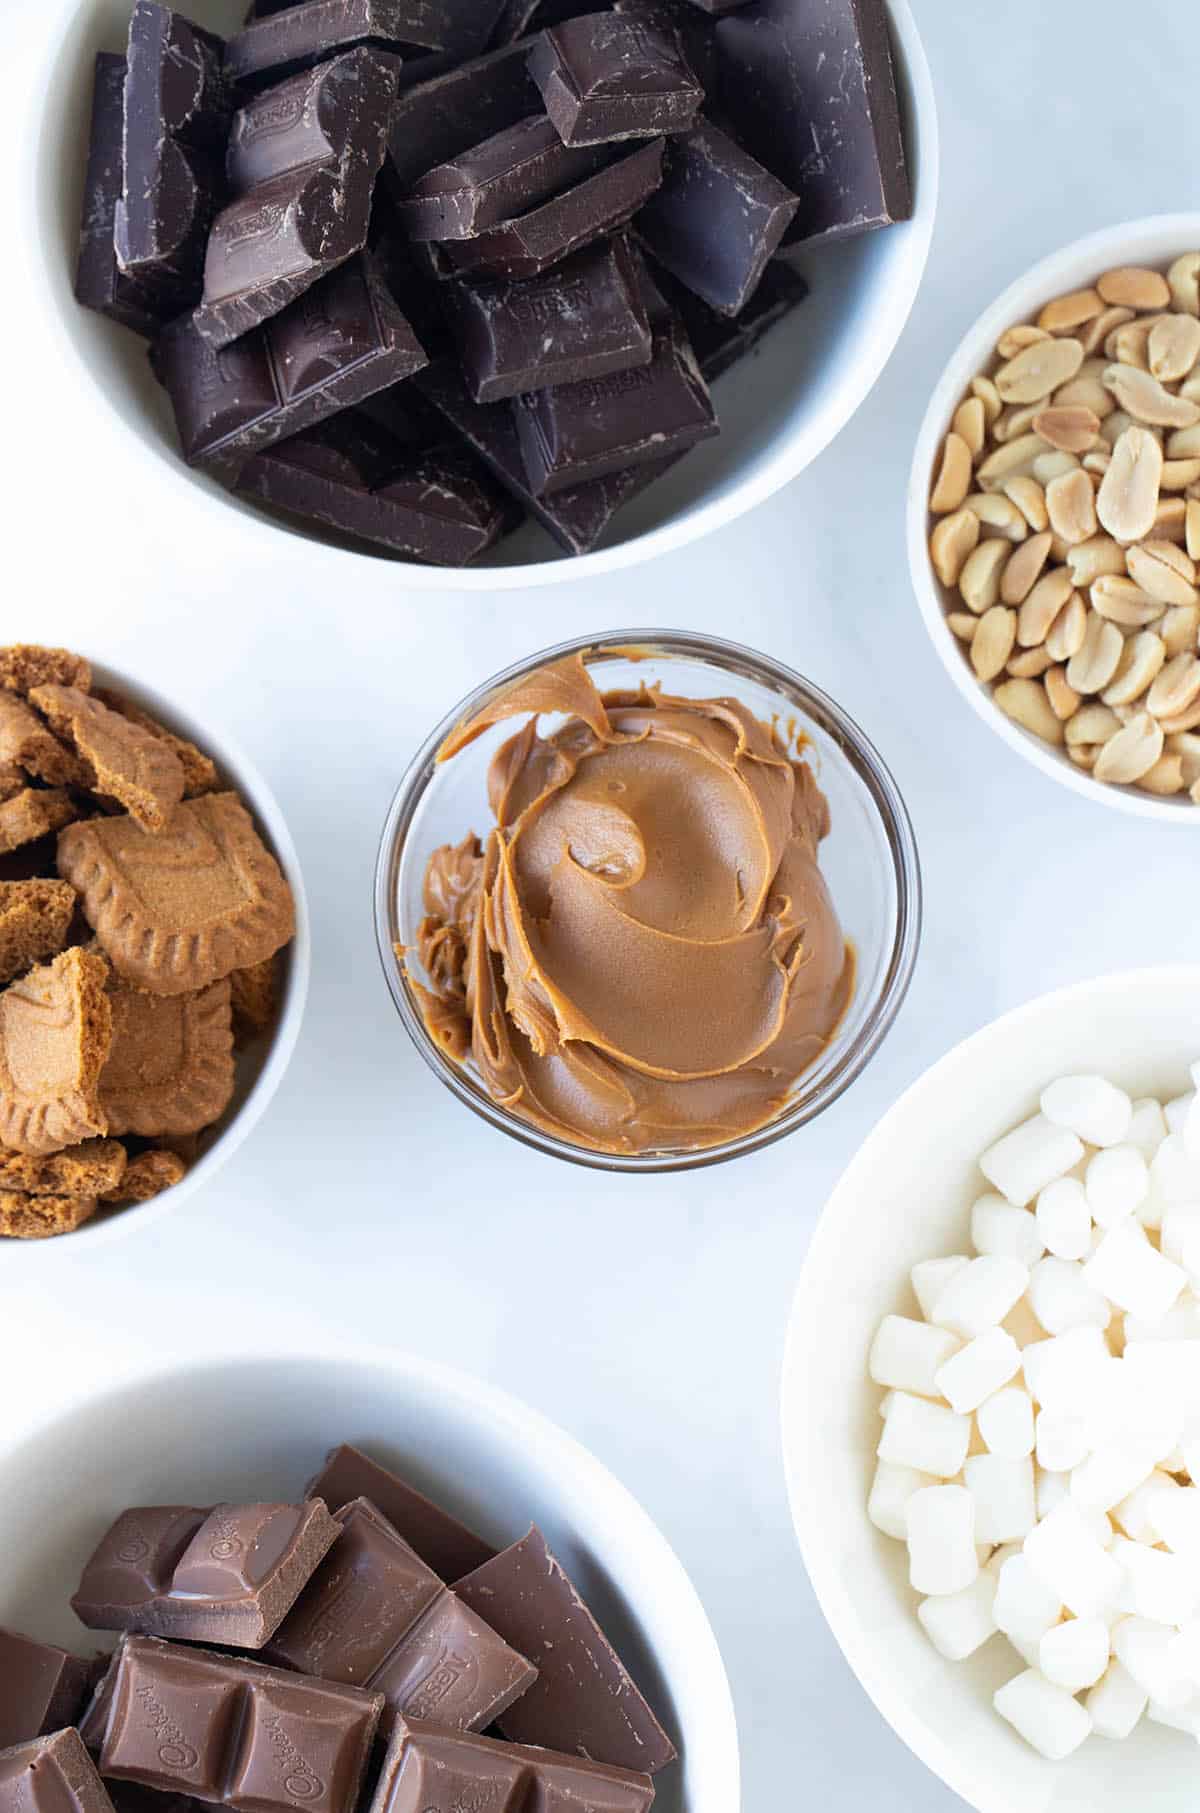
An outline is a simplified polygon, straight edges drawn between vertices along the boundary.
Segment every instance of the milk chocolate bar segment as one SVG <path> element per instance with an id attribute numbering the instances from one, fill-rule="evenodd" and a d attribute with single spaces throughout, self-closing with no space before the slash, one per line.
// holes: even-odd
<path id="1" fill-rule="evenodd" d="M 566 145 L 580 145 L 682 132 L 693 124 L 703 99 L 703 90 L 686 61 L 677 34 L 663 35 L 641 20 L 606 11 L 582 16 L 545 32 L 530 52 L 530 71 L 539 88 L 548 113 Z"/>
<path id="2" fill-rule="evenodd" d="M 580 1756 L 443 1731 L 423 1721 L 407 1720 L 397 1724 L 369 1813 L 461 1813 L 465 1809 L 485 1809 L 492 1813 L 647 1813 L 655 1798 L 654 1784 L 645 1773 L 584 1760 Z"/>
<path id="3" fill-rule="evenodd" d="M 0 1751 L 0 1813 L 114 1813 L 108 1793 L 77 1732 L 70 1728 Z"/>
<path id="4" fill-rule="evenodd" d="M 498 1552 L 475 1533 L 396 1474 L 350 1444 L 341 1444 L 329 1453 L 322 1468 L 305 1488 L 305 1496 L 323 1498 L 333 1512 L 360 1498 L 368 1498 L 428 1567 L 443 1580 L 451 1581 L 481 1565 Z"/>
<path id="5" fill-rule="evenodd" d="M 468 240 L 500 222 L 525 213 L 601 168 L 611 157 L 601 148 L 572 149 L 564 145 L 554 124 L 543 114 L 534 114 L 427 173 L 398 205 L 399 218 L 410 237 L 419 240 Z"/>
<path id="6" fill-rule="evenodd" d="M 74 293 L 78 301 L 145 336 L 154 335 L 166 311 L 135 278 L 124 273 L 117 262 L 114 240 L 115 211 L 123 189 L 123 95 L 126 61 L 123 55 L 100 51 L 95 60 L 91 122 Z"/>
<path id="7" fill-rule="evenodd" d="M 91 1673 L 90 1664 L 66 1651 L 19 1633 L 0 1628 L 0 1749 L 6 1749 L 73 1724 L 81 1708 Z"/>

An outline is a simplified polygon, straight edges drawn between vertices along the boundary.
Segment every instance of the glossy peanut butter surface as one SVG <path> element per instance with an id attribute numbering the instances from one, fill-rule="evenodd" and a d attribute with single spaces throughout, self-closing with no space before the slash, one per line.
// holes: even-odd
<path id="1" fill-rule="evenodd" d="M 737 700 L 676 698 L 652 688 L 600 695 L 578 654 L 528 675 L 445 739 L 438 760 L 450 759 L 484 729 L 507 718 L 528 720 L 493 756 L 487 784 L 495 824 L 482 844 L 474 834 L 434 852 L 427 866 L 418 953 L 431 987 L 414 982 L 430 1035 L 459 1062 L 471 1059 L 491 1099 L 547 1133 L 594 1150 L 617 1153 L 706 1147 L 756 1129 L 779 1114 L 796 1080 L 814 1062 L 838 1025 L 853 987 L 853 963 L 817 861 L 829 811 L 808 765 L 789 756 L 771 730 Z M 563 713 L 566 721 L 545 737 L 538 733 L 538 713 Z"/>

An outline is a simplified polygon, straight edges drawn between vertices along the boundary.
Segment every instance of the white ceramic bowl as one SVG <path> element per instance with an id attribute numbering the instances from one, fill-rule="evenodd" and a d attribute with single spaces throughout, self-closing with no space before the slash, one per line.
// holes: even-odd
<path id="1" fill-rule="evenodd" d="M 938 172 L 936 106 L 926 60 L 907 0 L 887 0 L 916 201 L 913 220 L 813 254 L 804 268 L 814 292 L 771 336 L 759 357 L 743 361 L 715 392 L 724 431 L 623 512 L 615 526 L 616 544 L 579 559 L 558 558 L 550 539 L 534 527 L 507 539 L 480 569 L 452 572 L 392 561 L 398 583 L 422 589 L 485 591 L 561 581 L 622 568 L 688 543 L 767 498 L 815 459 L 860 405 L 883 369 L 910 312 L 926 262 L 935 212 Z M 44 114 L 27 181 L 20 185 L 18 232 L 34 247 L 34 279 L 42 293 L 31 302 L 59 319 L 63 357 L 78 362 L 78 389 L 71 406 L 112 416 L 114 457 L 128 466 L 131 487 L 147 464 L 169 467 L 181 520 L 190 512 L 215 535 L 232 509 L 249 516 L 271 538 L 287 532 L 311 541 L 300 524 L 286 528 L 183 465 L 165 398 L 150 375 L 142 340 L 76 305 L 72 292 L 94 51 L 123 47 L 131 0 L 65 0 L 61 29 L 44 34 L 54 50 L 36 84 Z M 220 32 L 235 28 L 245 11 L 244 0 L 197 0 L 184 10 Z M 350 571 L 331 569 L 331 587 L 354 582 Z"/>
<path id="2" fill-rule="evenodd" d="M 928 500 L 938 448 L 973 377 L 989 365 L 997 338 L 1009 325 L 1030 320 L 1053 297 L 1090 284 L 1106 270 L 1120 264 L 1166 265 L 1182 252 L 1200 247 L 1200 212 L 1186 212 L 1119 224 L 1084 237 L 1039 262 L 1014 282 L 973 324 L 954 351 L 933 393 L 916 442 L 906 501 L 907 544 L 911 575 L 925 625 L 951 679 L 974 710 L 1006 743 L 1032 764 L 1079 795 L 1138 816 L 1182 825 L 1200 825 L 1200 811 L 1184 796 L 1163 798 L 1096 781 L 1088 772 L 1005 717 L 972 672 L 962 646 L 947 625 L 944 594 L 930 561 Z"/>
<path id="3" fill-rule="evenodd" d="M 281 810 L 264 778 L 241 750 L 207 716 L 203 722 L 188 716 L 174 703 L 126 676 L 92 662 L 96 683 L 120 690 L 165 726 L 194 743 L 216 762 L 221 778 L 238 793 L 251 813 L 261 836 L 276 857 L 292 891 L 296 916 L 296 935 L 281 957 L 279 1011 L 268 1041 L 257 1040 L 238 1057 L 234 1095 L 199 1157 L 178 1185 L 143 1204 L 101 1210 L 78 1230 L 46 1240 L 0 1239 L 0 1272 L 17 1264 L 48 1264 L 72 1255 L 83 1255 L 102 1243 L 130 1234 L 166 1213 L 177 1213 L 194 1192 L 204 1188 L 253 1130 L 283 1078 L 298 1040 L 309 984 L 311 941 L 307 903 L 297 853 Z"/>
<path id="4" fill-rule="evenodd" d="M 0 1623 L 85 1652 L 93 1645 L 67 1604 L 83 1562 L 116 1513 L 127 1505 L 283 1498 L 299 1493 L 331 1447 L 344 1439 L 361 1443 L 498 1544 L 507 1544 L 537 1521 L 676 1741 L 682 1760 L 660 1774 L 660 1813 L 738 1813 L 739 1750 L 732 1701 L 717 1645 L 697 1595 L 670 1546 L 635 1500 L 595 1458 L 543 1417 L 487 1384 L 431 1362 L 380 1350 L 314 1350 L 307 1342 L 302 1350 L 142 1368 L 115 1388 L 83 1382 L 70 1405 L 0 1455 L 0 1467 L 11 1486 L 0 1503 Z"/>
<path id="5" fill-rule="evenodd" d="M 790 1322 L 782 1386 L 783 1450 L 793 1517 L 808 1573 L 833 1633 L 864 1688 L 901 1738 L 938 1776 L 981 1813 L 1192 1813 L 1196 1794 L 1195 1741 L 1150 1723 L 1123 1744 L 1092 1737 L 1063 1764 L 1044 1762 L 992 1710 L 991 1693 L 1024 1666 L 1003 1638 L 995 1636 L 966 1664 L 949 1663 L 937 1654 L 917 1623 L 904 1546 L 881 1535 L 867 1519 L 866 1502 L 880 1429 L 879 1390 L 867 1380 L 867 1353 L 876 1325 L 887 1312 L 916 1314 L 907 1275 L 917 1260 L 965 1250 L 971 1200 L 981 1192 L 976 1157 L 991 1141 L 1034 1110 L 1044 1083 L 1065 1070 L 1099 1070 L 1135 1094 L 1177 1094 L 1188 1086 L 1188 1066 L 1200 1050 L 1200 964 L 1120 973 L 1051 993 L 1007 1014 L 950 1051 L 902 1096 L 866 1140 L 825 1206 L 802 1271 Z"/>

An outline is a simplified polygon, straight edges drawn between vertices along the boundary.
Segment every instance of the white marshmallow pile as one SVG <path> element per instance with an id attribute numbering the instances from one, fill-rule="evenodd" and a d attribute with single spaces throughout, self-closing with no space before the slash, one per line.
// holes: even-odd
<path id="1" fill-rule="evenodd" d="M 994 1696 L 995 1709 L 1043 1756 L 1060 1761 L 1090 1734 L 1127 1738 L 1143 1717 L 1200 1736 L 1200 1061 L 1189 1092 L 1167 1102 L 1131 1098 L 1098 1075 L 1063 1076 L 1042 1091 L 1039 1112 L 994 1143 L 978 1161 L 989 1188 L 970 1210 L 971 1254 L 922 1261 L 910 1273 L 919 1316 L 885 1316 L 870 1350 L 869 1375 L 886 1393 L 868 1514 L 880 1531 L 906 1543 L 919 1621 L 941 1656 L 958 1662 L 1001 1634 L 1024 1665 Z"/>

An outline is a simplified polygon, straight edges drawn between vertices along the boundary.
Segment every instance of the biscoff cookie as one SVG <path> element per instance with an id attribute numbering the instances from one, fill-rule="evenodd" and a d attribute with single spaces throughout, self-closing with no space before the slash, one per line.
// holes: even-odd
<path id="1" fill-rule="evenodd" d="M 252 966 L 232 972 L 230 979 L 235 1042 L 241 1046 L 268 1031 L 275 1019 L 278 1005 L 276 959 L 272 957 Z"/>
<path id="2" fill-rule="evenodd" d="M 183 796 L 185 779 L 182 762 L 164 741 L 77 688 L 49 684 L 32 689 L 29 700 L 46 718 L 53 733 L 70 744 L 89 768 L 91 789 L 116 801 L 144 828 L 154 833 L 163 830 Z"/>
<path id="3" fill-rule="evenodd" d="M 147 1201 L 180 1182 L 186 1173 L 187 1166 L 181 1157 L 167 1150 L 157 1149 L 145 1152 L 130 1160 L 120 1184 L 101 1199 L 108 1202 L 139 1203 Z"/>
<path id="4" fill-rule="evenodd" d="M 0 1149 L 0 1191 L 13 1191 L 34 1196 L 103 1196 L 117 1189 L 126 1170 L 127 1158 L 125 1147 L 116 1139 L 94 1138 L 56 1153 L 36 1156 Z"/>
<path id="5" fill-rule="evenodd" d="M 231 1099 L 235 1080 L 229 982 L 223 979 L 192 995 L 152 995 L 113 976 L 108 984 L 112 1015 L 112 1049 L 100 1083 L 100 1102 L 111 1134 L 172 1135 L 195 1133 L 218 1119 Z"/>
<path id="6" fill-rule="evenodd" d="M 95 1214 L 98 1207 L 97 1198 L 46 1195 L 36 1196 L 10 1191 L 0 1191 L 0 1237 L 23 1239 L 49 1238 L 75 1230 Z"/>
<path id="7" fill-rule="evenodd" d="M 12 798 L 28 786 L 28 776 L 14 763 L 5 761 L 0 763 L 0 801 L 4 801 Z"/>
<path id="8" fill-rule="evenodd" d="M 0 689 L 0 762 L 14 764 L 28 774 L 53 786 L 88 786 L 89 774 L 79 757 L 56 737 L 29 704 L 14 692 Z"/>
<path id="9" fill-rule="evenodd" d="M 182 801 L 165 832 L 147 834 L 130 817 L 94 819 L 69 825 L 58 838 L 58 871 L 78 889 L 85 914 L 107 956 L 122 977 L 158 995 L 192 992 L 272 955 L 294 936 L 295 920 L 291 891 L 276 862 L 260 840 L 248 812 L 234 793 L 222 792 Z"/>
<path id="10" fill-rule="evenodd" d="M 26 969 L 57 954 L 66 942 L 77 898 L 69 883 L 46 879 L 32 879 L 24 881 L 0 881 L 0 984 L 7 983 Z"/>
<path id="11" fill-rule="evenodd" d="M 193 743 L 169 730 L 123 695 L 106 688 L 95 688 L 91 696 L 113 711 L 166 743 L 180 761 L 184 772 L 184 797 L 189 798 L 218 789 L 219 779 L 216 764 Z"/>
<path id="12" fill-rule="evenodd" d="M 64 790 L 53 788 L 38 789 L 26 788 L 14 796 L 0 802 L 0 853 L 6 853 L 36 841 L 71 823 L 79 815 L 74 802 Z"/>
<path id="13" fill-rule="evenodd" d="M 112 1014 L 106 990 L 109 968 L 102 956 L 74 947 L 13 983 L 0 994 L 0 1143 L 25 1154 L 49 1154 L 108 1131 L 99 1096 L 100 1078 L 110 1050 Z"/>
<path id="14" fill-rule="evenodd" d="M 0 689 L 26 694 L 35 687 L 52 683 L 73 686 L 87 692 L 91 685 L 91 667 L 86 659 L 68 650 L 37 645 L 12 645 L 0 648 Z"/>

